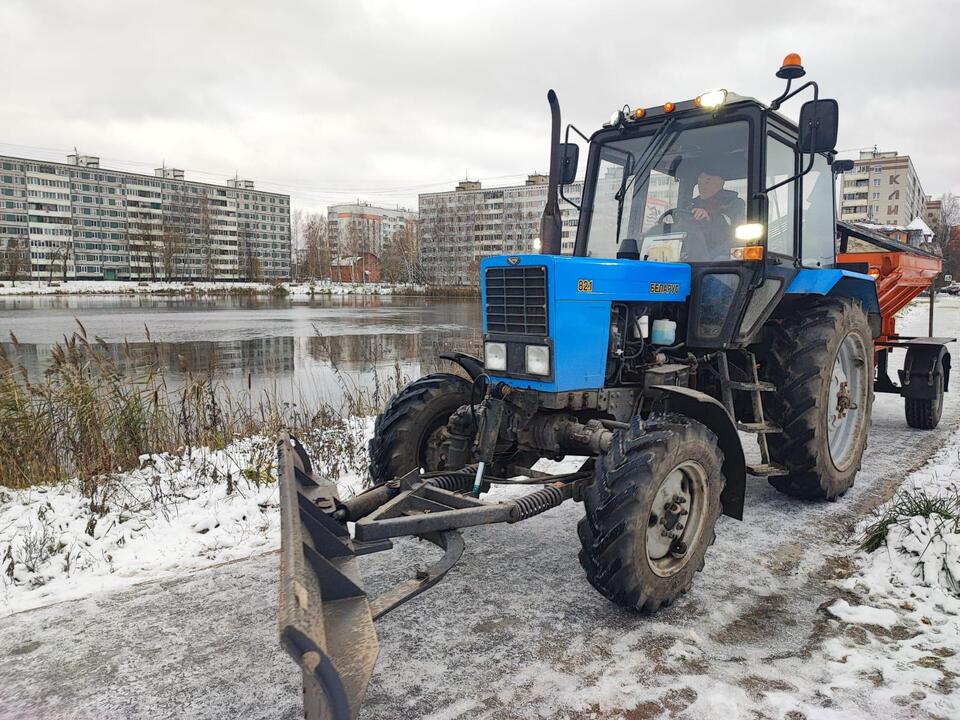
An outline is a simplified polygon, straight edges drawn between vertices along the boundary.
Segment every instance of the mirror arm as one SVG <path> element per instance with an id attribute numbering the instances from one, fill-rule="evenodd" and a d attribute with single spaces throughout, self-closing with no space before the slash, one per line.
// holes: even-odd
<path id="1" fill-rule="evenodd" d="M 787 81 L 786 86 L 782 94 L 770 103 L 770 110 L 777 110 L 788 97 L 790 93 L 791 83 L 792 85 L 792 79 L 788 77 Z"/>
<path id="2" fill-rule="evenodd" d="M 798 94 L 807 88 L 812 86 L 814 95 L 813 102 L 816 103 L 819 98 L 819 89 L 817 83 L 811 80 L 792 92 L 788 92 L 790 83 L 788 79 L 788 87 L 784 94 L 773 102 L 767 112 L 778 109 L 782 103 Z M 764 195 L 784 185 L 788 184 L 801 178 L 807 174 L 812 170 L 815 160 L 816 152 L 809 152 L 810 158 L 806 168 L 800 172 L 780 182 L 773 185 L 758 193 Z M 817 131 L 816 114 L 814 118 L 811 140 L 811 146 L 816 148 L 816 137 Z M 798 135 L 798 149 L 802 157 L 804 151 Z"/>
<path id="3" fill-rule="evenodd" d="M 805 83 L 790 93 L 790 80 L 788 80 L 786 89 L 783 94 L 770 103 L 769 110 L 777 110 L 787 101 L 811 86 L 814 88 L 814 100 L 818 99 L 818 86 L 816 82 L 812 80 Z"/>

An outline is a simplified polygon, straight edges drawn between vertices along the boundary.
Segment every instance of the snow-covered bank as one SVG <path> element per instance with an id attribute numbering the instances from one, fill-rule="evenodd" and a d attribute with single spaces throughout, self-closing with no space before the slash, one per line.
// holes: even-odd
<path id="1" fill-rule="evenodd" d="M 844 596 L 826 606 L 828 637 L 812 662 L 822 663 L 839 695 L 864 688 L 866 681 L 872 682 L 871 694 L 877 708 L 911 708 L 910 715 L 957 717 L 960 701 L 956 696 L 960 674 L 960 514 L 960 432 L 955 432 L 950 442 L 924 467 L 907 478 L 897 497 L 877 510 L 878 517 L 894 512 L 900 519 L 887 529 L 885 542 L 875 552 L 856 554 L 857 570 L 838 585 Z M 942 499 L 937 505 L 955 516 L 905 514 L 902 499 L 907 492 L 919 497 Z M 861 522 L 860 532 L 866 530 L 874 520 Z M 954 695 L 953 703 L 944 698 Z"/>
<path id="2" fill-rule="evenodd" d="M 308 297 L 318 295 L 419 295 L 428 293 L 427 286 L 410 284 L 370 283 L 343 283 L 323 281 L 299 283 L 288 282 L 277 284 L 242 282 L 201 282 L 157 281 L 151 282 L 70 280 L 65 282 L 31 281 L 18 281 L 14 286 L 8 281 L 0 282 L 0 296 L 63 295 L 131 295 L 192 296 L 259 295 L 279 294 L 294 297 Z"/>
<path id="3" fill-rule="evenodd" d="M 0 616 L 60 601 L 85 596 L 273 550 L 279 546 L 279 519 L 274 444 L 271 438 L 256 437 L 236 441 L 223 449 L 192 448 L 177 455 L 143 455 L 139 469 L 114 475 L 91 498 L 83 494 L 77 481 L 54 487 L 36 487 L 20 491 L 0 488 Z M 372 430 L 372 421 L 357 419 L 319 439 L 324 448 L 340 447 L 339 457 L 325 452 L 318 470 L 337 479 L 342 496 L 348 497 L 361 487 L 366 463 L 365 441 Z"/>

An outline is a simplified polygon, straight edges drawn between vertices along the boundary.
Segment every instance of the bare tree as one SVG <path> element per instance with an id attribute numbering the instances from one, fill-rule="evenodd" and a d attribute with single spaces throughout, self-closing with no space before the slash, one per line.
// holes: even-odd
<path id="1" fill-rule="evenodd" d="M 248 222 L 243 222 L 238 228 L 238 238 L 240 255 L 243 268 L 244 277 L 247 281 L 254 282 L 263 282 L 262 264 L 256 253 L 254 246 L 254 236 L 252 231 Z"/>
<path id="2" fill-rule="evenodd" d="M 291 279 L 295 281 L 302 281 L 304 278 L 303 274 L 304 254 L 304 244 L 303 233 L 305 218 L 305 210 L 298 208 L 291 213 Z"/>
<path id="3" fill-rule="evenodd" d="M 154 227 L 148 223 L 136 219 L 128 223 L 127 234 L 131 265 L 136 261 L 145 263 L 151 280 L 157 280 L 157 267 L 159 255 L 159 235 L 154 232 Z M 137 279 L 143 279 L 141 274 L 142 270 L 137 268 Z"/>
<path id="4" fill-rule="evenodd" d="M 55 273 L 58 274 L 62 273 L 63 279 L 66 280 L 66 265 L 65 250 L 62 246 L 57 248 L 53 251 L 51 261 L 48 265 L 48 283 L 53 281 Z"/>
<path id="5" fill-rule="evenodd" d="M 385 240 L 381 257 L 381 262 L 383 267 L 384 279 L 393 282 L 401 282 L 416 283 L 423 282 L 423 269 L 420 263 L 416 224 L 408 222 L 394 232 L 393 236 Z"/>
<path id="6" fill-rule="evenodd" d="M 164 207 L 162 219 L 162 232 L 160 238 L 160 253 L 164 279 L 168 281 L 178 279 L 179 275 L 178 265 L 182 265 L 184 252 L 188 249 L 193 213 L 189 199 L 180 193 L 171 196 L 169 205 Z"/>
<path id="7" fill-rule="evenodd" d="M 326 218 L 318 213 L 305 213 L 302 219 L 303 247 L 303 274 L 309 278 L 323 278 L 330 267 L 330 256 L 328 238 L 328 226 Z"/>
<path id="8" fill-rule="evenodd" d="M 934 234 L 934 243 L 944 258 L 945 271 L 955 276 L 960 276 L 960 241 L 952 243 L 960 232 L 960 202 L 951 192 L 945 192 L 940 199 L 940 205 L 937 215 L 934 219 L 931 228 Z"/>
<path id="9" fill-rule="evenodd" d="M 204 278 L 208 281 L 214 280 L 216 255 L 214 249 L 212 234 L 212 226 L 210 206 L 208 198 L 205 193 L 198 197 L 196 218 L 197 239 L 195 244 L 199 246 Z M 237 221 L 239 226 L 241 221 Z"/>
<path id="10" fill-rule="evenodd" d="M 3 261 L 3 267 L 5 276 L 11 280 L 12 285 L 14 287 L 23 267 L 29 266 L 29 258 L 25 248 L 21 246 L 21 241 L 17 238 L 11 237 L 7 239 L 2 257 Z"/>

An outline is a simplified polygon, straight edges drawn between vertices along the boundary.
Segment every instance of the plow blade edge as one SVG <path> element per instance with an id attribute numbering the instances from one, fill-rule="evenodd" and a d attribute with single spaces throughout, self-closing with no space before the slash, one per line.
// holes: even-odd
<path id="1" fill-rule="evenodd" d="M 307 720 L 353 720 L 357 716 L 378 656 L 378 644 L 369 602 L 364 590 L 354 547 L 346 528 L 326 514 L 336 498 L 336 485 L 314 476 L 307 453 L 296 440 L 284 433 L 278 444 L 278 468 L 281 516 L 280 592 L 278 613 L 280 640 L 285 649 L 303 670 L 304 713 Z"/>

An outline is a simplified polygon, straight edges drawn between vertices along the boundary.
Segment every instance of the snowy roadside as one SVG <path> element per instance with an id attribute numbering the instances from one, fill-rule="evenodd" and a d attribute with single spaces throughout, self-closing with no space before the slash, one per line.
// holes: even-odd
<path id="1" fill-rule="evenodd" d="M 0 296 L 65 295 L 139 295 L 186 296 L 222 296 L 239 294 L 260 295 L 278 294 L 293 297 L 309 297 L 317 295 L 380 295 L 425 294 L 426 286 L 413 284 L 316 282 L 304 283 L 287 282 L 278 284 L 243 282 L 202 282 L 156 281 L 152 282 L 71 280 L 64 282 L 32 281 L 18 281 L 13 287 L 8 281 L 0 282 Z"/>
<path id="2" fill-rule="evenodd" d="M 952 703 L 944 698 L 957 691 L 960 674 L 960 431 L 922 468 L 908 477 L 893 500 L 878 508 L 873 518 L 862 521 L 858 529 L 864 534 L 879 517 L 890 522 L 881 545 L 871 553 L 856 553 L 857 571 L 837 584 L 844 596 L 824 607 L 828 615 L 825 640 L 815 660 L 832 677 L 831 686 L 841 693 L 863 687 L 865 679 L 877 686 L 871 690 L 876 707 L 911 708 L 935 715 L 954 716 L 960 709 L 956 696 Z"/>
<path id="3" fill-rule="evenodd" d="M 237 440 L 222 450 L 191 448 L 179 454 L 143 455 L 140 469 L 118 473 L 102 484 L 91 500 L 75 480 L 56 487 L 34 487 L 23 490 L 0 489 L 0 616 L 132 585 L 270 551 L 279 547 L 279 509 L 276 479 L 276 451 L 271 438 L 256 437 Z M 371 420 L 357 418 L 331 436 L 317 439 L 326 447 L 339 447 L 340 454 L 329 455 L 318 463 L 320 471 L 337 479 L 342 497 L 349 497 L 361 488 L 366 459 L 365 443 L 373 429 Z"/>

